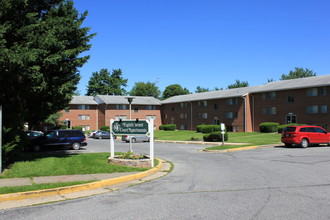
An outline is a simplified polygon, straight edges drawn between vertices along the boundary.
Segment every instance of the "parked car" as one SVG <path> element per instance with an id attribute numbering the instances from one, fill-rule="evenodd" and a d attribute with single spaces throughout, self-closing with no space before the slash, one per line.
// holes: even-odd
<path id="1" fill-rule="evenodd" d="M 26 135 L 27 139 L 31 140 L 36 138 L 44 134 L 42 133 L 44 132 L 39 131 L 27 130 L 29 131 L 24 131 L 25 135 Z"/>
<path id="2" fill-rule="evenodd" d="M 289 126 L 284 129 L 282 133 L 281 141 L 285 144 L 285 146 L 299 145 L 304 148 L 305 148 L 311 145 L 326 144 L 330 146 L 330 133 L 329 133 L 321 127 L 317 126 Z"/>
<path id="3" fill-rule="evenodd" d="M 94 139 L 109 139 L 111 138 L 110 133 L 111 132 L 103 131 L 98 131 L 94 133 L 93 136 Z M 114 137 L 115 140 L 117 138 L 115 134 Z"/>
<path id="4" fill-rule="evenodd" d="M 150 138 L 146 135 L 123 135 L 122 137 L 122 141 L 129 142 L 130 142 L 130 138 L 131 140 L 131 142 L 134 143 L 138 141 L 147 142 L 151 141 L 150 140 Z"/>
<path id="5" fill-rule="evenodd" d="M 54 130 L 46 132 L 44 135 L 31 140 L 31 144 L 27 148 L 31 148 L 35 151 L 39 151 L 45 149 L 54 149 L 60 147 L 64 147 L 68 149 L 78 150 L 82 147 L 80 146 L 85 146 L 87 145 L 86 138 L 83 132 L 79 130 Z"/>
<path id="6" fill-rule="evenodd" d="M 95 130 L 88 132 L 88 137 L 93 138 L 94 134 L 97 132 L 102 131 L 100 130 Z"/>
<path id="7" fill-rule="evenodd" d="M 96 132 L 93 136 L 93 138 L 98 139 L 110 139 L 110 132 L 104 131 L 100 131 Z"/>

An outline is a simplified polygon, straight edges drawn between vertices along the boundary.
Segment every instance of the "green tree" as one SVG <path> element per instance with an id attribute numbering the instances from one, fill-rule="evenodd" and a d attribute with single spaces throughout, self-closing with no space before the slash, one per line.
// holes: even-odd
<path id="1" fill-rule="evenodd" d="M 163 93 L 163 99 L 166 99 L 174 96 L 181 95 L 190 94 L 189 90 L 185 88 L 182 88 L 181 85 L 177 84 L 172 84 L 174 85 L 170 85 L 166 87 Z"/>
<path id="2" fill-rule="evenodd" d="M 27 122 L 32 125 L 44 120 L 51 114 L 63 109 L 70 101 L 80 79 L 78 68 L 88 61 L 89 57 L 79 55 L 84 51 L 88 50 L 91 46 L 88 41 L 95 35 L 88 33 L 90 29 L 81 26 L 87 15 L 87 11 L 80 15 L 74 7 L 73 1 L 67 0 L 14 0 L 1 0 L 0 9 L 0 84 L 1 91 L 0 96 L 0 103 L 3 107 L 4 145 L 14 140 L 17 132 L 22 128 L 25 122 Z"/>
<path id="3" fill-rule="evenodd" d="M 160 91 L 158 87 L 157 85 L 156 87 L 156 83 L 152 83 L 148 81 L 147 83 L 141 82 L 136 82 L 134 86 L 130 92 L 130 95 L 133 96 L 152 96 L 156 98 L 159 98 L 161 92 Z"/>
<path id="4" fill-rule="evenodd" d="M 201 93 L 210 91 L 209 88 L 205 88 L 198 86 L 197 85 L 195 92 L 196 93 Z"/>
<path id="5" fill-rule="evenodd" d="M 127 83 L 128 79 L 124 79 L 122 76 L 122 72 L 121 69 L 113 69 L 111 75 L 108 69 L 101 69 L 100 72 L 93 72 L 88 84 L 87 88 L 88 90 L 86 95 L 90 96 L 101 95 L 126 95 L 126 90 L 122 87 L 127 87 Z"/>
<path id="6" fill-rule="evenodd" d="M 311 70 L 310 70 L 307 68 L 304 69 L 302 68 L 295 67 L 295 69 L 294 71 L 290 71 L 289 74 L 282 74 L 282 75 L 280 79 L 281 80 L 286 80 L 291 79 L 302 78 L 316 76 L 316 73 Z"/>
<path id="7" fill-rule="evenodd" d="M 228 87 L 228 89 L 237 88 L 244 87 L 248 87 L 249 85 L 247 81 L 244 81 L 236 80 L 234 84 L 228 85 L 227 89 Z"/>

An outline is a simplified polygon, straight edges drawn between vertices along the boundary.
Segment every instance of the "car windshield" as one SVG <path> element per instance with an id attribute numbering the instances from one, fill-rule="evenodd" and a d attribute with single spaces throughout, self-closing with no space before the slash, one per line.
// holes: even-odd
<path id="1" fill-rule="evenodd" d="M 296 127 L 286 127 L 284 130 L 284 132 L 294 132 L 296 129 Z"/>

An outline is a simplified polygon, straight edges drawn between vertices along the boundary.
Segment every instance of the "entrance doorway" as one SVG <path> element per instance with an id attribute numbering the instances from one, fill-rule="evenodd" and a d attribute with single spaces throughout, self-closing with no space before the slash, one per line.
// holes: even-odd
<path id="1" fill-rule="evenodd" d="M 288 124 L 297 123 L 296 116 L 297 115 L 292 114 L 288 114 L 286 117 L 286 123 Z"/>

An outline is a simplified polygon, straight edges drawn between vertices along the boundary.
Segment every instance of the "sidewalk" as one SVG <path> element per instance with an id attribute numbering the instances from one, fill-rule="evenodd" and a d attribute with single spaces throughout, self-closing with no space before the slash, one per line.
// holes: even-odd
<path id="1" fill-rule="evenodd" d="M 111 173 L 93 174 L 73 175 L 51 176 L 38 177 L 28 178 L 16 178 L 4 179 L 0 179 L 0 187 L 13 186 L 23 186 L 35 184 L 43 184 L 48 183 L 65 182 L 86 181 L 98 181 L 125 176 L 138 173 L 139 172 L 128 172 L 124 173 Z"/>

